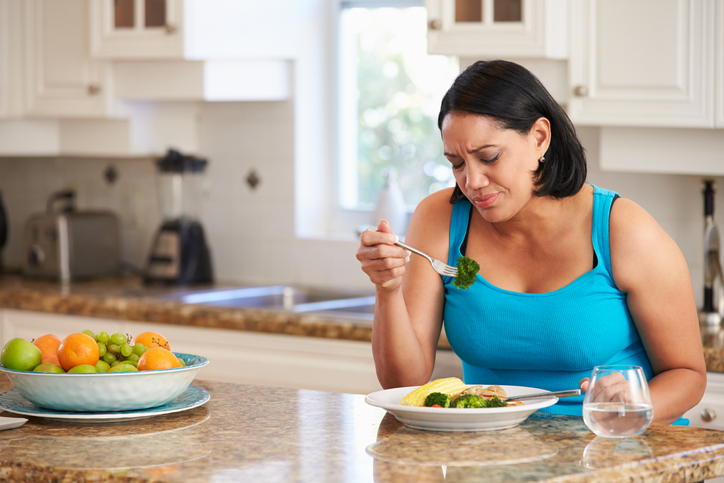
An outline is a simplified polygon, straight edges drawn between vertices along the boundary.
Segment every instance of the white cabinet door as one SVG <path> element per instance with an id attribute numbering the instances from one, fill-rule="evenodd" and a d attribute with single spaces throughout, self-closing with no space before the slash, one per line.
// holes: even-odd
<path id="1" fill-rule="evenodd" d="M 19 27 L 21 9 L 19 0 L 0 0 L 0 118 L 9 118 L 21 116 L 22 110 L 22 98 L 19 94 L 22 87 L 21 40 L 21 31 Z"/>
<path id="2" fill-rule="evenodd" d="M 714 127 L 714 3 L 708 0 L 576 0 L 571 3 L 571 48 L 569 64 L 571 96 L 567 111 L 576 124 L 621 126 Z"/>
<path id="3" fill-rule="evenodd" d="M 715 96 L 717 101 L 716 106 L 716 118 L 715 122 L 717 128 L 724 128 L 724 2 L 719 1 L 715 3 L 715 10 L 716 24 L 715 28 L 716 36 L 715 44 L 716 66 L 715 80 L 716 90 Z"/>
<path id="4" fill-rule="evenodd" d="M 179 59 L 184 58 L 184 0 L 89 0 L 91 37 L 91 54 L 94 58 L 107 59 L 141 59 L 156 58 Z"/>
<path id="5" fill-rule="evenodd" d="M 566 59 L 568 52 L 568 0 L 426 0 L 428 19 L 428 52 L 432 54 L 442 54 L 476 58 L 485 57 L 506 58 L 525 57 Z"/>
<path id="6" fill-rule="evenodd" d="M 106 115 L 108 111 L 109 89 L 107 64 L 90 60 L 88 40 L 88 13 L 86 0 L 27 0 L 22 3 L 24 20 L 26 53 L 25 58 L 25 113 L 30 116 L 76 117 L 96 117 Z"/>

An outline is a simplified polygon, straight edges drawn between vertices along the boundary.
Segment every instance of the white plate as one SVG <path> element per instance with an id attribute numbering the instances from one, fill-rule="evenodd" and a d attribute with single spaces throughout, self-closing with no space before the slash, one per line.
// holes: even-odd
<path id="1" fill-rule="evenodd" d="M 18 418 L 0 417 L 0 430 L 12 429 L 20 426 L 29 420 L 23 418 Z"/>
<path id="2" fill-rule="evenodd" d="M 182 394 L 169 403 L 151 409 L 107 412 L 84 412 L 60 411 L 39 407 L 26 399 L 15 389 L 0 394 L 0 409 L 17 414 L 59 420 L 71 420 L 94 423 L 116 422 L 140 419 L 192 409 L 206 403 L 210 398 L 209 393 L 204 389 L 191 384 Z"/>
<path id="3" fill-rule="evenodd" d="M 407 426 L 418 429 L 442 431 L 481 431 L 505 429 L 516 426 L 537 410 L 550 406 L 557 403 L 558 398 L 554 397 L 524 401 L 522 406 L 512 406 L 500 408 L 437 408 L 404 406 L 399 404 L 400 400 L 419 386 L 412 386 L 379 391 L 366 396 L 365 400 L 368 404 L 385 409 Z M 501 386 L 508 396 L 521 395 L 548 391 L 535 388 L 519 386 Z M 478 385 L 487 386 L 487 384 L 475 384 Z"/>

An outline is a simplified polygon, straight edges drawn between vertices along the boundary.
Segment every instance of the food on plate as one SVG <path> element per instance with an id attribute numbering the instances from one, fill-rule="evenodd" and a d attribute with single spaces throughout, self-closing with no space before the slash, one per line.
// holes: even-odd
<path id="1" fill-rule="evenodd" d="M 434 392 L 440 392 L 451 396 L 460 392 L 467 387 L 463 381 L 456 377 L 449 377 L 447 378 L 437 379 L 417 388 L 411 392 L 400 401 L 400 405 L 413 406 L 423 406 L 428 395 Z"/>
<path id="2" fill-rule="evenodd" d="M 465 256 L 460 256 L 457 261 L 457 265 L 458 273 L 453 282 L 454 285 L 458 288 L 467 290 L 473 284 L 480 269 L 479 263 Z"/>
<path id="3" fill-rule="evenodd" d="M 185 362 L 170 351 L 170 343 L 158 332 L 145 332 L 134 338 L 128 334 L 118 333 L 110 334 L 104 331 L 96 333 L 90 330 L 84 330 L 69 335 L 62 340 L 53 334 L 45 334 L 29 342 L 21 338 L 12 339 L 3 347 L 0 359 L 0 365 L 9 369 L 24 371 L 61 373 L 90 373 L 123 372 L 177 368 L 186 366 Z M 144 360 L 143 364 L 140 364 L 147 352 L 152 352 Z"/>
<path id="4" fill-rule="evenodd" d="M 412 391 L 400 401 L 400 405 L 448 408 L 491 408 L 524 405 L 519 401 L 503 401 L 508 396 L 502 386 L 494 385 L 485 387 L 481 386 L 475 386 L 467 387 L 459 378 L 451 377 L 432 381 Z"/>
<path id="5" fill-rule="evenodd" d="M 444 393 L 438 392 L 433 392 L 426 397 L 425 402 L 425 406 L 430 407 L 441 407 L 446 408 L 450 406 L 450 396 Z"/>

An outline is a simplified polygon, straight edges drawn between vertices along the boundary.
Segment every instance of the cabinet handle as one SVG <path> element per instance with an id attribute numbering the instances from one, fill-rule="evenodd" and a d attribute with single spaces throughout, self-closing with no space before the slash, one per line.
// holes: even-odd
<path id="1" fill-rule="evenodd" d="M 171 24 L 166 24 L 165 26 L 165 30 L 167 34 L 173 34 L 177 31 L 177 27 L 175 25 Z"/>
<path id="2" fill-rule="evenodd" d="M 705 422 L 710 422 L 716 419 L 717 415 L 715 411 L 714 410 L 709 408 L 705 408 L 701 413 L 701 419 Z"/>
<path id="3" fill-rule="evenodd" d="M 587 86 L 583 85 L 578 85 L 574 87 L 573 92 L 576 97 L 584 97 L 588 96 L 588 90 Z"/>
<path id="4" fill-rule="evenodd" d="M 428 22 L 428 28 L 431 30 L 439 30 L 442 28 L 442 24 L 440 20 L 438 19 L 433 19 Z"/>
<path id="5" fill-rule="evenodd" d="M 87 88 L 87 91 L 88 95 L 93 96 L 98 95 L 101 91 L 101 86 L 98 84 L 89 84 Z"/>

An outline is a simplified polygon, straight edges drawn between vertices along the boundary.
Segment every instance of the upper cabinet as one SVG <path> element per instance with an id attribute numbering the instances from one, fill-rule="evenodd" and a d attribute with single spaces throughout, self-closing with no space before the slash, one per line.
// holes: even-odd
<path id="1" fill-rule="evenodd" d="M 571 3 L 571 47 L 569 63 L 570 89 L 568 112 L 574 123 L 607 126 L 680 127 L 724 127 L 721 96 L 724 80 L 722 31 L 724 27 L 722 2 L 705 0 L 577 0 Z"/>
<path id="2" fill-rule="evenodd" d="M 428 52 L 432 54 L 441 54 L 480 58 L 490 57 L 517 58 L 543 58 L 562 59 L 568 56 L 568 0 L 426 0 L 428 19 Z"/>
<path id="3" fill-rule="evenodd" d="M 104 62 L 92 60 L 89 55 L 88 14 L 86 0 L 26 0 L 21 3 L 23 10 L 22 14 L 24 51 L 23 62 L 25 72 L 23 90 L 23 112 L 25 116 L 50 117 L 54 116 L 89 117 L 106 115 L 109 108 L 109 65 Z"/>
<path id="4" fill-rule="evenodd" d="M 91 55 L 96 58 L 111 59 L 178 58 L 184 57 L 184 0 L 89 0 L 91 27 Z"/>

